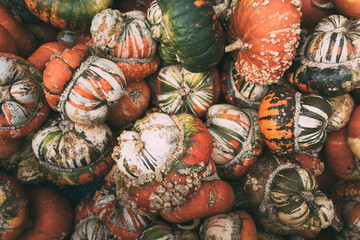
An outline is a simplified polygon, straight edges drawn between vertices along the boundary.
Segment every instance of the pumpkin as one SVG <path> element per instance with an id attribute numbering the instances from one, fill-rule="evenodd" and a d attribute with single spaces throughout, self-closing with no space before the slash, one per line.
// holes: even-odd
<path id="1" fill-rule="evenodd" d="M 76 206 L 74 219 L 75 221 L 75 227 L 74 231 L 71 236 L 71 240 L 80 240 L 84 239 L 93 240 L 101 240 L 105 239 L 110 240 L 115 240 L 111 233 L 103 222 L 96 217 L 94 206 L 94 197 L 88 197 L 83 200 Z"/>
<path id="2" fill-rule="evenodd" d="M 7 158 L 18 151 L 23 141 L 23 138 L 0 138 L 0 159 L 3 158 Z"/>
<path id="3" fill-rule="evenodd" d="M 214 215 L 218 214 L 225 213 L 231 210 L 234 205 L 235 194 L 230 184 L 223 180 L 218 179 L 217 181 L 216 179 L 212 181 L 203 181 L 200 187 L 195 194 L 186 202 L 170 214 L 160 212 L 161 217 L 167 221 L 173 223 L 183 223 L 197 219 L 201 218 L 205 218 Z"/>
<path id="4" fill-rule="evenodd" d="M 94 18 L 93 18 L 90 30 L 91 34 L 91 46 L 104 52 L 107 58 L 108 58 L 115 62 L 123 71 L 127 82 L 135 81 L 139 79 L 142 79 L 153 73 L 155 73 L 160 63 L 160 58 L 157 53 L 157 42 L 152 38 L 150 30 L 150 25 L 146 17 L 146 14 L 140 11 L 133 11 L 122 13 L 120 11 L 112 9 L 106 9 L 96 14 Z"/>
<path id="5" fill-rule="evenodd" d="M 221 73 L 222 87 L 222 92 L 227 102 L 235 106 L 240 107 L 258 109 L 261 100 L 264 96 L 270 89 L 270 85 L 258 85 L 249 82 L 244 79 L 235 68 L 235 61 L 229 61 L 224 64 L 223 69 Z"/>
<path id="6" fill-rule="evenodd" d="M 60 0 L 55 2 L 51 0 L 25 0 L 26 5 L 31 12 L 37 17 L 43 21 L 50 24 L 56 28 L 69 30 L 77 32 L 83 32 L 89 28 L 91 23 L 92 18 L 100 11 L 109 7 L 113 5 L 113 0 L 88 0 L 84 1 L 78 0 L 69 1 L 65 0 Z"/>
<path id="7" fill-rule="evenodd" d="M 42 72 L 43 72 L 46 66 L 46 63 L 50 60 L 54 53 L 55 54 L 59 54 L 69 47 L 66 45 L 59 42 L 47 42 L 43 44 L 38 48 L 38 49 L 31 54 L 27 60 L 31 63 Z"/>
<path id="8" fill-rule="evenodd" d="M 52 109 L 59 112 L 73 121 L 80 124 L 90 125 L 94 125 L 105 121 L 108 114 L 109 108 L 118 102 L 125 92 L 126 84 L 125 78 L 120 68 L 112 61 L 97 56 L 93 48 L 83 45 L 76 45 L 74 48 L 67 49 L 60 54 L 53 57 L 46 65 L 43 75 L 43 86 L 46 99 Z"/>
<path id="9" fill-rule="evenodd" d="M 348 123 L 347 128 L 347 136 L 346 141 L 354 155 L 359 159 L 360 157 L 360 148 L 359 139 L 360 135 L 359 126 L 360 110 L 360 106 L 358 105 L 357 105 L 352 114 Z"/>
<path id="10" fill-rule="evenodd" d="M 100 190 L 96 191 L 94 198 L 94 210 L 96 215 L 106 226 L 109 230 L 116 238 L 125 239 L 137 239 L 141 231 L 151 223 L 155 219 L 155 215 L 149 212 L 142 212 L 141 214 L 137 214 L 122 205 L 119 197 L 117 184 L 118 178 L 113 168 L 105 177 L 105 183 Z"/>
<path id="11" fill-rule="evenodd" d="M 211 158 L 215 163 L 219 176 L 226 179 L 238 179 L 246 175 L 247 172 L 250 167 L 258 158 L 262 153 L 264 142 L 257 121 L 257 111 L 252 109 L 241 109 L 228 104 L 216 104 L 209 108 L 206 115 L 206 125 L 210 132 L 213 140 L 213 149 Z"/>
<path id="12" fill-rule="evenodd" d="M 113 174 L 116 181 L 118 198 L 122 205 L 134 212 L 141 214 L 145 212 L 161 212 L 167 214 L 171 213 L 175 209 L 185 203 L 192 194 L 198 190 L 204 177 L 214 174 L 215 166 L 210 160 L 212 148 L 212 141 L 211 136 L 204 123 L 198 118 L 190 114 L 186 113 L 171 115 L 154 111 L 148 113 L 145 117 L 137 120 L 131 131 L 123 131 L 118 138 L 118 146 L 114 147 L 112 157 L 116 162 L 113 168 Z"/>
<path id="13" fill-rule="evenodd" d="M 253 218 L 247 212 L 242 210 L 232 211 L 228 213 L 219 214 L 211 216 L 205 219 L 205 220 L 201 226 L 199 231 L 202 239 L 209 239 L 226 240 L 230 239 L 235 240 L 239 240 L 243 239 L 250 240 L 257 240 L 258 238 L 257 230 Z"/>
<path id="14" fill-rule="evenodd" d="M 353 99 L 350 94 L 345 94 L 335 97 L 331 97 L 327 98 L 331 104 L 332 108 L 332 113 L 328 121 L 328 123 L 326 129 L 329 132 L 335 131 L 340 129 L 346 126 L 354 109 L 355 105 L 355 103 Z"/>
<path id="15" fill-rule="evenodd" d="M 300 9 L 301 1 L 297 0 L 244 0 L 237 1 L 235 6 L 230 10 L 229 17 L 227 24 L 227 29 L 229 45 L 224 49 L 228 52 L 231 52 L 236 60 L 235 67 L 241 76 L 248 82 L 260 85 L 264 85 L 276 83 L 279 79 L 290 66 L 294 57 L 300 36 L 300 20 L 301 14 Z"/>
<path id="16" fill-rule="evenodd" d="M 152 37 L 160 42 L 159 52 L 161 57 L 167 62 L 175 64 L 179 63 L 187 70 L 191 72 L 205 72 L 216 66 L 222 58 L 224 52 L 225 40 L 222 27 L 217 19 L 211 0 L 157 0 L 152 2 L 148 9 L 147 15 L 151 26 Z"/>
<path id="17" fill-rule="evenodd" d="M 7 8 L 13 12 L 15 16 L 19 17 L 22 23 L 31 23 L 40 22 L 40 20 L 32 14 L 26 5 L 25 0 L 1 0 L 1 3 L 5 5 Z"/>
<path id="18" fill-rule="evenodd" d="M 0 42 L 0 52 L 5 52 L 12 53 L 16 54 L 17 52 L 17 48 L 15 42 L 13 38 L 7 30 L 1 24 L 0 26 L 0 33 L 1 37 Z"/>
<path id="19" fill-rule="evenodd" d="M 28 220 L 28 203 L 27 198 L 22 185 L 20 183 L 16 178 L 0 171 L 0 207 L 1 223 L 0 236 L 2 240 L 11 240 L 16 239 L 24 228 L 27 220 Z"/>
<path id="20" fill-rule="evenodd" d="M 30 31 L 36 40 L 37 42 L 37 46 L 41 45 L 48 42 L 52 42 L 57 40 L 57 36 L 60 30 L 48 24 L 41 21 L 34 23 L 25 23 L 24 26 L 25 27 Z"/>
<path id="21" fill-rule="evenodd" d="M 197 229 L 182 229 L 177 226 L 173 224 L 166 223 L 161 221 L 155 221 L 144 229 L 140 234 L 138 238 L 138 240 L 151 240 L 172 239 L 193 240 L 200 240 L 199 235 L 197 231 Z"/>
<path id="22" fill-rule="evenodd" d="M 42 76 L 38 69 L 26 60 L 16 55 L 7 53 L 0 53 L 0 57 L 1 79 L 0 83 L 1 95 L 1 108 L 2 110 L 0 116 L 0 138 L 20 138 L 37 129 L 46 119 L 50 110 L 48 105 L 45 100 L 41 86 Z"/>
<path id="23" fill-rule="evenodd" d="M 19 240 L 25 240 L 29 239 L 34 240 L 59 239 L 59 240 L 64 239 L 71 231 L 73 224 L 73 211 L 68 200 L 67 200 L 58 192 L 50 187 L 30 185 L 25 187 L 25 191 L 27 196 L 29 207 L 29 220 L 30 222 L 22 232 L 18 239 Z"/>
<path id="24" fill-rule="evenodd" d="M 177 114 L 185 112 L 192 114 L 198 117 L 203 117 L 210 106 L 218 102 L 220 91 L 220 76 L 217 69 L 213 68 L 206 72 L 196 73 L 190 72 L 180 65 L 169 65 L 160 69 L 157 75 L 150 84 L 152 88 L 156 106 L 162 111 L 169 114 Z"/>
<path id="25" fill-rule="evenodd" d="M 149 84 L 145 80 L 141 79 L 140 80 L 128 83 L 123 96 L 119 102 L 114 106 L 110 109 L 108 119 L 107 117 L 106 123 L 111 127 L 124 127 L 134 121 L 138 118 L 144 113 L 150 102 L 150 94 L 151 96 Z"/>
<path id="26" fill-rule="evenodd" d="M 96 178 L 104 176 L 113 165 L 113 161 L 110 156 L 113 145 L 113 135 L 109 127 L 104 124 L 100 124 L 92 126 L 77 124 L 69 120 L 61 120 L 58 116 L 50 118 L 45 127 L 38 131 L 34 136 L 32 142 L 32 148 L 36 157 L 35 159 L 40 171 L 45 173 L 47 177 L 55 183 L 62 184 L 75 185 L 93 181 Z"/>
<path id="27" fill-rule="evenodd" d="M 273 88 L 265 95 L 260 104 L 258 112 L 258 122 L 260 130 L 264 137 L 265 142 L 270 149 L 276 153 L 281 155 L 298 153 L 313 152 L 318 152 L 321 148 L 326 138 L 326 130 L 327 122 L 332 112 L 331 105 L 327 99 L 317 94 L 303 94 L 297 91 L 288 84 L 284 84 Z"/>
<path id="28" fill-rule="evenodd" d="M 360 85 L 358 78 L 359 70 L 358 61 L 358 54 L 360 47 L 357 34 L 360 26 L 360 20 L 350 20 L 341 15 L 331 15 L 322 19 L 317 25 L 313 33 L 306 38 L 303 45 L 299 50 L 297 55 L 289 71 L 288 77 L 290 82 L 297 87 L 301 92 L 308 93 L 318 93 L 325 96 L 332 97 L 347 93 L 356 88 Z"/>
<path id="29" fill-rule="evenodd" d="M 302 153 L 304 154 L 296 154 L 289 156 L 300 162 L 301 166 L 304 168 L 305 168 L 311 172 L 311 174 L 315 176 L 316 177 L 322 174 L 324 170 L 325 166 L 323 161 L 321 161 L 317 153 L 312 155 Z"/>
<path id="30" fill-rule="evenodd" d="M 346 141 L 347 137 L 347 130 L 348 129 L 345 128 L 329 133 L 327 137 L 324 145 L 324 149 L 326 158 L 326 164 L 331 170 L 334 174 L 336 176 L 340 179 L 347 181 L 354 181 L 360 180 L 360 162 L 358 158 L 354 155 Z"/>
<path id="31" fill-rule="evenodd" d="M 135 10 L 138 10 L 143 12 L 146 14 L 148 8 L 153 1 L 154 0 L 120 0 L 118 4 L 116 4 L 116 9 L 118 9 L 122 12 L 127 12 Z"/>
<path id="32" fill-rule="evenodd" d="M 314 176 L 306 169 L 301 167 L 299 163 L 291 158 L 284 157 L 268 154 L 258 160 L 249 171 L 246 177 L 245 190 L 247 194 L 257 222 L 264 230 L 270 233 L 283 235 L 296 233 L 297 231 L 306 229 L 318 231 L 328 227 L 331 223 L 334 216 L 334 209 L 332 201 L 326 197 L 326 195 L 319 190 Z"/>
<path id="33" fill-rule="evenodd" d="M 31 54 L 36 48 L 37 47 L 35 38 L 34 37 L 29 30 L 24 27 L 15 17 L 12 13 L 6 6 L 1 3 L 0 4 L 0 25 L 5 28 L 14 40 L 16 45 L 18 55 L 24 58 L 26 58 L 31 55 Z M 3 35 L 0 36 L 3 37 Z"/>
<path id="34" fill-rule="evenodd" d="M 346 17 L 350 18 L 351 19 L 359 19 L 360 17 L 360 5 L 358 1 L 354 0 L 330 0 L 330 1 L 334 6 L 337 11 L 338 12 Z"/>
<path id="35" fill-rule="evenodd" d="M 360 214 L 360 204 L 359 200 L 360 192 L 360 182 L 344 182 L 336 187 L 332 193 L 330 198 L 334 201 L 335 211 L 335 216 L 332 223 L 332 228 L 336 230 L 343 239 L 360 239 L 360 230 L 358 225 Z"/>
<path id="36" fill-rule="evenodd" d="M 318 23 L 321 19 L 331 14 L 335 14 L 335 9 L 333 4 L 332 4 L 330 0 L 302 0 L 302 4 L 301 11 L 302 14 L 301 19 L 301 25 L 305 27 L 312 27 Z"/>

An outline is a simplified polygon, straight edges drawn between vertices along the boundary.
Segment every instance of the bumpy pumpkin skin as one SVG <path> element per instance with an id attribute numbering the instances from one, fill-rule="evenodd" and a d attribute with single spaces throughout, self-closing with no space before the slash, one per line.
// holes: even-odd
<path id="1" fill-rule="evenodd" d="M 218 64 L 223 57 L 225 40 L 223 35 L 223 31 L 214 11 L 211 1 L 207 0 L 197 1 L 199 0 L 156 0 L 149 6 L 147 14 L 149 21 L 152 25 L 151 31 L 154 38 L 160 42 L 159 52 L 161 56 L 165 61 L 173 64 L 180 63 L 186 69 L 191 72 L 203 72 L 207 71 Z"/>
<path id="2" fill-rule="evenodd" d="M 71 119 L 74 122 L 86 125 L 95 125 L 104 122 L 108 115 L 109 108 L 118 102 L 125 92 L 126 84 L 125 76 L 120 68 L 113 62 L 107 59 L 97 57 L 94 49 L 85 45 L 76 45 L 74 48 L 67 49 L 60 54 L 51 59 L 46 65 L 43 76 L 43 87 L 46 99 L 52 109 Z"/>
<path id="3" fill-rule="evenodd" d="M 334 216 L 334 210 L 332 201 L 325 196 L 318 188 L 317 183 L 313 175 L 306 169 L 302 168 L 298 162 L 292 159 L 269 154 L 264 156 L 256 162 L 250 170 L 246 178 L 245 189 L 256 218 L 257 223 L 266 231 L 270 233 L 284 235 L 293 234 L 300 230 L 308 229 L 318 231 L 328 227 L 331 223 Z"/>
<path id="4" fill-rule="evenodd" d="M 239 179 L 244 176 L 245 176 L 248 170 L 261 154 L 264 146 L 265 145 L 257 121 L 258 116 L 256 110 L 252 109 L 241 109 L 228 104 L 215 104 L 208 109 L 206 116 L 206 124 L 213 138 L 213 143 L 212 160 L 215 162 L 219 176 L 225 179 Z"/>
<path id="5" fill-rule="evenodd" d="M 333 97 L 347 93 L 360 86 L 359 75 L 360 70 L 358 53 L 360 48 L 359 39 L 357 35 L 360 28 L 360 20 L 350 20 L 341 15 L 331 15 L 322 19 L 317 25 L 313 33 L 306 37 L 303 45 L 300 49 L 289 71 L 289 80 L 293 85 L 297 86 L 300 91 L 306 93 L 318 93 L 324 96 Z"/>
<path id="6" fill-rule="evenodd" d="M 300 21 L 301 13 L 300 11 L 301 1 L 297 0 L 243 0 L 241 1 L 236 1 L 236 5 L 231 9 L 227 26 L 230 44 L 224 49 L 228 52 L 233 51 L 233 55 L 236 60 L 235 68 L 246 81 L 259 85 L 264 85 L 276 83 L 292 63 L 300 37 Z"/>
<path id="7" fill-rule="evenodd" d="M 171 213 L 176 208 L 184 203 L 192 194 L 198 190 L 201 184 L 201 179 L 206 176 L 214 174 L 215 166 L 210 159 L 212 148 L 212 141 L 210 133 L 200 119 L 192 115 L 185 113 L 174 115 L 170 115 L 158 112 L 152 112 L 143 118 L 136 121 L 132 131 L 124 131 L 118 138 L 118 146 L 115 147 L 112 156 L 117 163 L 113 168 L 115 172 L 117 181 L 117 194 L 121 204 L 135 212 L 139 213 L 146 212 L 156 212 L 161 211 L 166 214 Z"/>
<path id="8" fill-rule="evenodd" d="M 156 106 L 162 111 L 169 114 L 189 113 L 199 117 L 203 117 L 210 106 L 218 102 L 219 96 L 221 91 L 220 88 L 220 76 L 218 71 L 216 68 L 212 68 L 208 71 L 199 73 L 190 72 L 177 63 L 176 65 L 169 65 L 162 68 L 159 71 L 156 78 L 151 78 L 150 83 L 154 96 Z"/>
<path id="9" fill-rule="evenodd" d="M 335 210 L 335 216 L 332 223 L 332 228 L 339 232 L 343 240 L 344 239 L 360 239 L 360 230 L 358 226 L 359 219 L 360 215 L 360 204 L 359 200 L 360 194 L 360 182 L 344 182 L 337 186 L 331 194 L 331 198 L 334 202 Z"/>
<path id="10" fill-rule="evenodd" d="M 2 240 L 11 240 L 16 239 L 24 228 L 28 219 L 28 202 L 23 188 L 19 181 L 15 178 L 9 175 L 4 173 L 0 173 L 0 214 L 2 218 L 1 222 L 3 226 L 0 231 L 0 236 Z"/>
<path id="11" fill-rule="evenodd" d="M 123 71 L 127 82 L 130 82 L 145 78 L 156 71 L 160 63 L 160 58 L 157 53 L 157 43 L 153 38 L 150 31 L 150 25 L 146 17 L 146 14 L 140 11 L 133 11 L 122 13 L 120 11 L 112 9 L 106 9 L 96 14 L 94 18 L 93 18 L 90 30 L 91 32 L 91 46 L 104 52 L 108 58 L 115 62 Z"/>
<path id="12" fill-rule="evenodd" d="M 46 102 L 41 87 L 42 76 L 38 69 L 30 63 L 17 55 L 6 53 L 0 53 L 0 65 L 1 71 L 0 75 L 1 80 L 0 87 L 2 93 L 0 98 L 1 102 L 2 113 L 0 115 L 0 138 L 18 138 L 22 137 L 38 128 L 46 119 L 49 113 L 50 108 Z"/>
<path id="13" fill-rule="evenodd" d="M 45 173 L 49 179 L 58 184 L 76 185 L 92 181 L 96 178 L 104 176 L 107 173 L 114 163 L 110 156 L 113 145 L 113 135 L 109 127 L 104 124 L 100 124 L 93 126 L 88 126 L 74 123 L 69 120 L 62 120 L 59 118 L 51 118 L 45 127 L 38 131 L 35 135 L 32 141 L 32 146 L 35 156 L 36 163 L 40 171 Z"/>
<path id="14" fill-rule="evenodd" d="M 91 23 L 92 18 L 99 12 L 104 9 L 111 7 L 113 3 L 113 0 L 88 0 L 84 1 L 78 0 L 69 1 L 65 0 L 25 0 L 26 4 L 28 8 L 35 16 L 39 18 L 43 21 L 52 25 L 57 28 L 78 32 L 83 32 L 89 28 Z"/>
<path id="15" fill-rule="evenodd" d="M 273 88 L 265 95 L 260 104 L 258 112 L 258 121 L 260 129 L 264 137 L 265 142 L 270 149 L 278 154 L 284 155 L 289 154 L 311 152 L 318 152 L 321 148 L 326 138 L 326 130 L 327 122 L 330 117 L 332 112 L 331 105 L 324 97 L 316 94 L 302 94 L 287 84 L 283 84 Z"/>

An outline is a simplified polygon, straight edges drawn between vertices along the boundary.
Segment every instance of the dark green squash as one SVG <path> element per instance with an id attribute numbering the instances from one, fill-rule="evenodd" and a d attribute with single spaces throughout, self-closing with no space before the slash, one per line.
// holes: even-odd
<path id="1" fill-rule="evenodd" d="M 225 40 L 222 28 L 215 14 L 211 1 L 207 0 L 156 0 L 150 6 L 148 10 L 148 16 L 149 20 L 152 25 L 152 32 L 154 38 L 161 42 L 160 55 L 167 61 L 173 63 L 176 61 L 180 62 L 188 71 L 195 72 L 204 72 L 217 65 L 222 58 L 224 51 Z"/>

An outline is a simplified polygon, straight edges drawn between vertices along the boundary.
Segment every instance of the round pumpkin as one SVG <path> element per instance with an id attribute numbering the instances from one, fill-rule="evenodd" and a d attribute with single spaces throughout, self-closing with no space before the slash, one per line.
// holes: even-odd
<path id="1" fill-rule="evenodd" d="M 247 194 L 257 222 L 264 230 L 270 233 L 284 235 L 297 233 L 297 231 L 307 229 L 317 231 L 329 227 L 334 217 L 334 209 L 332 201 L 326 197 L 326 195 L 319 190 L 314 176 L 306 169 L 301 167 L 300 163 L 291 158 L 277 156 L 272 154 L 267 154 L 258 160 L 249 171 L 246 177 L 245 190 Z"/>
<path id="2" fill-rule="evenodd" d="M 232 54 L 236 60 L 235 67 L 243 78 L 247 81 L 259 85 L 275 84 L 290 66 L 294 57 L 300 36 L 300 20 L 301 14 L 300 9 L 301 1 L 285 0 L 243 0 L 241 1 L 236 1 L 236 5 L 230 10 L 227 26 L 228 40 L 230 44 L 224 50 L 230 52 L 234 51 Z"/>
<path id="3" fill-rule="evenodd" d="M 6 53 L 0 53 L 0 68 L 2 69 L 0 75 L 1 80 L 0 85 L 1 94 L 0 99 L 1 107 L 2 111 L 0 115 L 0 138 L 20 138 L 37 129 L 46 119 L 49 113 L 49 107 L 45 100 L 42 90 L 41 84 L 42 80 L 42 76 L 38 69 L 30 63 L 17 55 Z"/>
<path id="4" fill-rule="evenodd" d="M 332 112 L 331 103 L 325 98 L 316 94 L 302 94 L 287 84 L 283 84 L 275 87 L 265 95 L 260 104 L 258 112 L 258 122 L 260 130 L 264 137 L 265 142 L 270 149 L 278 154 L 289 154 L 311 152 L 318 152 L 321 148 L 326 138 L 326 130 L 327 122 Z"/>
<path id="5" fill-rule="evenodd" d="M 159 112 L 151 112 L 143 118 L 136 121 L 131 131 L 123 131 L 118 138 L 118 145 L 114 149 L 112 157 L 116 162 L 113 169 L 117 187 L 117 195 L 119 200 L 123 206 L 135 212 L 140 214 L 144 212 L 161 212 L 167 214 L 171 213 L 175 209 L 185 203 L 192 194 L 198 190 L 204 177 L 214 173 L 215 169 L 214 164 L 210 160 L 212 148 L 212 141 L 211 136 L 204 123 L 198 118 L 190 114 L 186 113 L 171 115 Z"/>
<path id="6" fill-rule="evenodd" d="M 126 86 L 126 81 L 123 73 L 119 67 L 113 62 L 107 59 L 98 57 L 94 49 L 85 45 L 76 45 L 74 48 L 67 49 L 60 54 L 53 57 L 46 65 L 43 75 L 43 87 L 46 99 L 52 109 L 59 112 L 73 121 L 80 124 L 93 125 L 106 121 L 110 107 L 117 103 L 124 94 Z"/>
<path id="7" fill-rule="evenodd" d="M 301 11 L 302 14 L 301 19 L 301 25 L 305 27 L 312 27 L 318 23 L 321 19 L 331 14 L 335 14 L 335 8 L 333 4 L 332 4 L 330 0 L 302 0 L 302 4 Z"/>
<path id="8" fill-rule="evenodd" d="M 15 42 L 13 38 L 7 30 L 1 24 L 0 26 L 0 33 L 1 37 L 0 42 L 0 52 L 5 52 L 12 53 L 16 54 L 17 52 L 17 48 Z"/>
<path id="9" fill-rule="evenodd" d="M 360 27 L 360 20 L 350 20 L 341 15 L 331 15 L 322 19 L 317 25 L 313 33 L 306 37 L 303 45 L 300 49 L 289 71 L 289 80 L 293 85 L 297 86 L 300 91 L 306 93 L 318 93 L 325 96 L 333 97 L 347 93 L 360 86 L 360 82 L 358 78 L 359 72 L 359 51 L 360 47 L 359 38 L 357 34 Z"/>
<path id="10" fill-rule="evenodd" d="M 50 187 L 31 185 L 24 188 L 27 196 L 29 207 L 29 223 L 19 236 L 18 240 L 39 240 L 56 239 L 63 240 L 70 232 L 73 225 L 73 211 L 68 200 L 63 197 L 60 193 Z"/>
<path id="11" fill-rule="evenodd" d="M 121 100 L 110 109 L 108 119 L 107 117 L 106 123 L 111 127 L 119 128 L 120 127 L 124 127 L 137 119 L 144 113 L 150 102 L 150 96 L 151 94 L 149 84 L 145 80 L 141 79 L 140 80 L 128 83 L 125 89 L 125 92 Z"/>
<path id="12" fill-rule="evenodd" d="M 22 185 L 20 183 L 16 178 L 0 171 L 0 213 L 1 219 L 0 221 L 2 226 L 0 230 L 0 236 L 2 240 L 11 240 L 16 239 L 24 228 L 28 219 L 28 201 Z"/>
<path id="13" fill-rule="evenodd" d="M 109 171 L 113 164 L 113 161 L 110 156 L 113 146 L 113 135 L 109 127 L 104 124 L 100 124 L 92 126 L 77 124 L 69 120 L 63 120 L 58 117 L 50 118 L 46 126 L 36 133 L 32 141 L 32 148 L 36 157 L 35 159 L 40 171 L 44 173 L 49 179 L 58 184 L 76 185 L 92 181 L 96 178 L 102 177 Z"/>
<path id="14" fill-rule="evenodd" d="M 114 0 L 75 0 L 71 1 L 63 0 L 54 1 L 50 0 L 24 0 L 29 10 L 37 17 L 43 21 L 52 25 L 57 28 L 69 30 L 77 32 L 82 32 L 88 29 L 90 26 L 92 18 L 99 12 L 102 10 L 112 6 Z"/>
<path id="15" fill-rule="evenodd" d="M 204 0 L 200 1 L 196 0 L 157 0 L 152 2 L 148 9 L 147 13 L 150 24 L 152 25 L 151 30 L 153 38 L 160 42 L 159 52 L 161 57 L 167 62 L 175 64 L 180 63 L 186 69 L 191 72 L 205 72 L 216 66 L 222 58 L 224 51 L 225 40 L 222 27 L 215 14 L 211 0 Z"/>
<path id="16" fill-rule="evenodd" d="M 241 109 L 228 104 L 215 104 L 208 109 L 206 116 L 206 125 L 210 132 L 213 140 L 213 149 L 211 158 L 215 163 L 219 176 L 226 179 L 238 179 L 246 175 L 247 171 L 263 152 L 264 142 L 257 121 L 258 116 L 256 110 L 250 109 Z"/>
<path id="17" fill-rule="evenodd" d="M 196 73 L 190 72 L 180 65 L 169 65 L 160 69 L 157 75 L 150 84 L 152 88 L 156 106 L 162 111 L 169 114 L 179 114 L 184 112 L 192 114 L 198 117 L 201 117 L 205 116 L 207 109 L 212 105 L 218 102 L 220 91 L 220 76 L 217 69 L 213 68 L 206 72 Z"/>
<path id="18" fill-rule="evenodd" d="M 244 239 L 249 240 L 257 240 L 258 236 L 256 226 L 254 221 L 250 214 L 245 211 L 241 210 L 233 211 L 227 213 L 219 214 L 211 216 L 205 219 L 201 226 L 199 231 L 202 239 L 206 239 L 227 240 L 227 239 L 238 240 Z"/>
<path id="19" fill-rule="evenodd" d="M 157 43 L 152 37 L 150 30 L 150 25 L 146 17 L 146 14 L 140 11 L 133 11 L 122 13 L 120 11 L 112 9 L 106 9 L 96 14 L 94 18 L 93 18 L 90 30 L 91 32 L 91 46 L 104 52 L 107 58 L 108 58 L 115 62 L 123 71 L 127 82 L 135 81 L 146 77 L 153 73 L 155 73 L 160 63 L 160 59 L 157 53 Z"/>
<path id="20" fill-rule="evenodd" d="M 341 14 L 349 18 L 354 19 L 359 19 L 360 17 L 360 5 L 359 1 L 355 0 L 330 0 L 333 4 L 336 10 Z"/>

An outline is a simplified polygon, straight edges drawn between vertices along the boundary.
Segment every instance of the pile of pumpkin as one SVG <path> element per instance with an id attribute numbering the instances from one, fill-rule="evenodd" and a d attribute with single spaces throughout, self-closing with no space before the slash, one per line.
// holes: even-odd
<path id="1" fill-rule="evenodd" d="M 15 239 L 223 239 L 360 239 L 360 105 L 360 2 L 349 0 L 105 0 L 98 1 L 0 0 L 0 164 L 4 170 L 0 175 L 0 238 L 4 240 Z M 59 186 L 81 186 L 102 178 L 105 183 L 73 207 L 60 192 L 43 184 L 48 180 Z"/>

